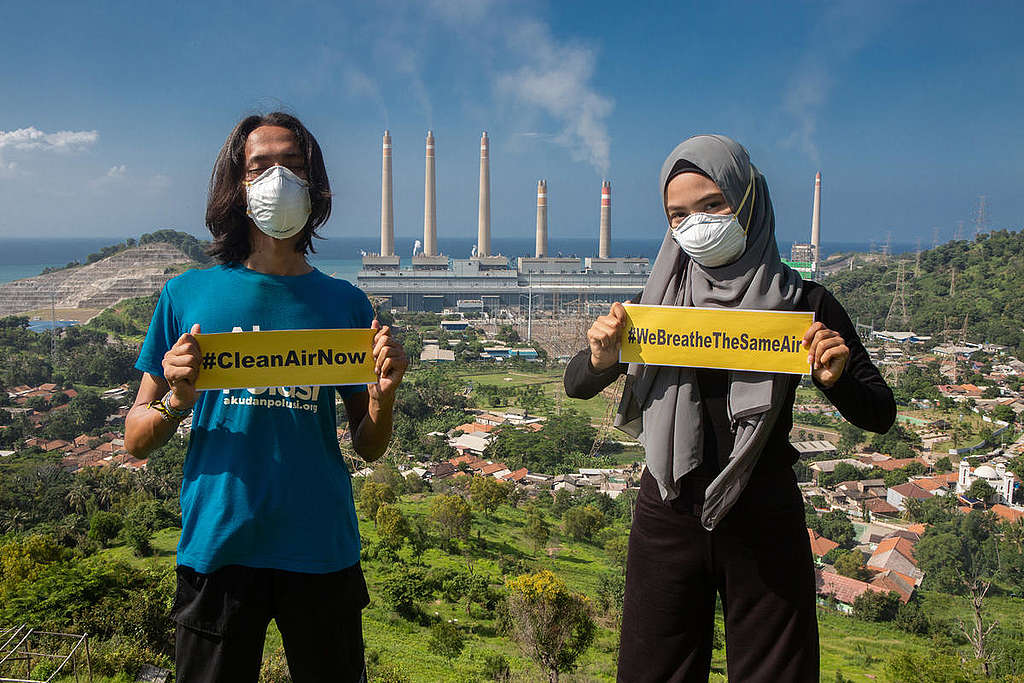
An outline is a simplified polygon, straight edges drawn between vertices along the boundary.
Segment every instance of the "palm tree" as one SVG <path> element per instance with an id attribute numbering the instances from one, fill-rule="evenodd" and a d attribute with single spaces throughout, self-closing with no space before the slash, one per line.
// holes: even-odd
<path id="1" fill-rule="evenodd" d="M 71 511 L 80 514 L 87 514 L 88 503 L 92 496 L 92 490 L 86 481 L 81 477 L 76 477 L 69 488 L 65 501 L 68 505 Z"/>
<path id="2" fill-rule="evenodd" d="M 1016 522 L 1012 523 L 1003 524 L 1003 535 L 1005 540 L 1016 547 L 1019 553 L 1024 552 L 1024 518 L 1019 518 Z"/>

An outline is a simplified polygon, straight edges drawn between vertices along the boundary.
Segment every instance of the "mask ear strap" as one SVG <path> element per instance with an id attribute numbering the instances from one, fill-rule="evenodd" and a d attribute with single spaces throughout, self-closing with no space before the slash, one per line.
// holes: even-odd
<path id="1" fill-rule="evenodd" d="M 756 186 L 754 183 L 754 170 L 752 164 L 750 167 L 750 180 L 748 181 L 748 185 L 739 206 L 735 211 L 735 215 L 739 216 L 749 195 L 751 199 L 751 208 L 756 200 Z M 752 215 L 752 210 L 748 212 L 747 225 L 743 227 L 744 233 L 747 233 Z"/>

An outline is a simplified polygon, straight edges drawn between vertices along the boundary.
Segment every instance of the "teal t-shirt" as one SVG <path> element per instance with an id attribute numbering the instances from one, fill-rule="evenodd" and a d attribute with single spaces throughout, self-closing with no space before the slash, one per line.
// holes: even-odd
<path id="1" fill-rule="evenodd" d="M 359 559 L 360 543 L 349 475 L 338 446 L 335 401 L 336 391 L 343 396 L 366 390 L 365 385 L 340 387 L 273 387 L 200 392 L 195 408 L 180 497 L 183 527 L 176 561 L 205 574 L 229 564 L 312 573 L 328 573 L 354 565 Z M 263 274 L 235 264 L 189 271 L 166 282 L 135 367 L 162 378 L 163 354 L 196 322 L 204 333 L 261 330 L 370 328 L 374 312 L 365 294 L 353 285 L 315 270 L 301 276 L 279 276 Z"/>

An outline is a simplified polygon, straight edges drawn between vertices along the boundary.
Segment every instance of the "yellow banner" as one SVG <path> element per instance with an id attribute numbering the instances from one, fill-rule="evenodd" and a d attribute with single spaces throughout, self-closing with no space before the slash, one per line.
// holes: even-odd
<path id="1" fill-rule="evenodd" d="M 626 304 L 627 322 L 622 334 L 620 361 L 653 365 L 680 366 L 802 374 L 809 374 L 808 353 L 802 346 L 802 337 L 814 321 L 813 313 L 726 309 L 716 309 Z"/>
<path id="2" fill-rule="evenodd" d="M 373 383 L 377 381 L 372 353 L 372 341 L 376 331 L 370 329 L 337 329 L 333 330 L 291 330 L 196 334 L 201 354 L 200 370 L 196 382 L 197 390 L 249 388 L 254 387 L 339 385 Z"/>

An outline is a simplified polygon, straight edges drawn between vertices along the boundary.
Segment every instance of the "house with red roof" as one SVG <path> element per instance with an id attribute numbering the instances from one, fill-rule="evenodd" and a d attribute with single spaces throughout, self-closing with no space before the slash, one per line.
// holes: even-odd
<path id="1" fill-rule="evenodd" d="M 812 553 L 819 558 L 824 557 L 830 551 L 838 547 L 839 544 L 821 535 L 815 530 L 808 528 L 807 530 L 809 535 Z"/>
<path id="2" fill-rule="evenodd" d="M 926 500 L 933 497 L 932 493 L 924 489 L 912 482 L 909 482 L 889 488 L 886 499 L 888 503 L 900 510 L 904 510 L 906 506 L 905 500 L 910 499 Z"/>
<path id="3" fill-rule="evenodd" d="M 892 570 L 886 570 L 876 575 L 870 582 L 872 586 L 887 591 L 896 592 L 900 597 L 901 603 L 906 604 L 911 598 L 916 587 L 916 583 L 913 579 Z"/>
<path id="4" fill-rule="evenodd" d="M 838 603 L 837 607 L 841 612 L 851 613 L 854 601 L 864 593 L 870 591 L 884 593 L 886 590 L 866 582 L 861 581 L 832 572 L 816 569 L 815 574 L 816 594 L 821 598 L 832 598 Z"/>
<path id="5" fill-rule="evenodd" d="M 880 572 L 891 570 L 908 577 L 918 586 L 925 575 L 918 568 L 914 557 L 913 542 L 901 536 L 891 536 L 880 542 L 866 563 L 867 568 Z"/>
<path id="6" fill-rule="evenodd" d="M 1013 524 L 1024 518 L 1024 509 L 1014 507 L 1010 507 L 1001 503 L 997 503 L 990 508 L 992 512 L 998 516 L 1003 521 Z"/>

